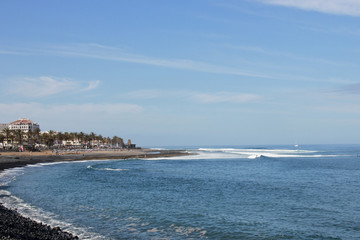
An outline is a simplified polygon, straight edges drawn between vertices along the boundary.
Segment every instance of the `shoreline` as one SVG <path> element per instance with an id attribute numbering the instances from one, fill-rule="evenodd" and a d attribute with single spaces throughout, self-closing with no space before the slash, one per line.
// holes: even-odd
<path id="1" fill-rule="evenodd" d="M 156 158 L 182 156 L 190 155 L 189 151 L 181 150 L 165 150 L 143 149 L 122 150 L 91 151 L 65 152 L 58 154 L 52 151 L 38 152 L 0 152 L 0 172 L 8 169 L 41 163 L 67 162 L 71 162 L 89 160 L 104 160 L 121 159 L 144 158 Z M 62 230 L 57 226 L 50 226 L 25 217 L 20 214 L 15 210 L 6 208 L 1 202 L 0 204 L 0 239 L 37 239 L 41 240 L 49 239 L 70 240 L 79 238 L 71 233 Z"/>
<path id="2" fill-rule="evenodd" d="M 0 171 L 11 168 L 22 167 L 31 164 L 43 163 L 62 162 L 72 161 L 93 160 L 103 160 L 120 159 L 143 158 L 157 158 L 166 157 L 185 156 L 191 154 L 185 150 L 159 150 L 149 149 L 143 148 L 145 149 L 130 149 L 112 150 L 90 151 L 78 151 L 60 152 L 59 156 L 54 151 L 34 152 L 0 152 Z"/>

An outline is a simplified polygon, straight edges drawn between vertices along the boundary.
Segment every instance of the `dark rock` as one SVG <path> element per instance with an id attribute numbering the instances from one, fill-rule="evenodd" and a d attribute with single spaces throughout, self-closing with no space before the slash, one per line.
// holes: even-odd
<path id="1" fill-rule="evenodd" d="M 18 240 L 22 239 L 27 240 L 54 240 L 52 239 L 61 240 L 69 240 L 78 239 L 78 237 L 71 234 L 63 231 L 58 227 L 51 228 L 50 226 L 40 223 L 34 221 L 28 218 L 23 217 L 18 213 L 16 211 L 5 208 L 4 206 L 0 204 L 0 240 Z"/>

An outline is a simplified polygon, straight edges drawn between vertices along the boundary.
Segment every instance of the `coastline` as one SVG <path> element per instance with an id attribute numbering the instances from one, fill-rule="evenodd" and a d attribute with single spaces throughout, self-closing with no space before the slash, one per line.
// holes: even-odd
<path id="1" fill-rule="evenodd" d="M 65 152 L 57 153 L 52 151 L 38 152 L 0 152 L 0 172 L 12 168 L 41 163 L 64 162 L 74 161 L 93 160 L 129 159 L 134 158 L 156 158 L 182 156 L 192 154 L 183 150 L 164 150 L 142 149 L 136 149 L 124 150 L 120 150 L 94 151 L 83 151 Z M 21 216 L 16 210 L 6 208 L 0 202 L 0 239 L 67 239 L 78 239 L 78 237 L 62 230 L 57 226 L 51 227 L 42 223 L 37 222 L 29 218 Z"/>
<path id="2" fill-rule="evenodd" d="M 72 161 L 93 160 L 127 159 L 134 158 L 150 158 L 169 157 L 182 156 L 191 154 L 184 150 L 158 150 L 143 148 L 145 149 L 130 149 L 93 151 L 79 151 L 61 152 L 57 155 L 54 151 L 34 152 L 0 152 L 0 171 L 11 168 L 25 166 L 31 164 L 43 163 L 60 162 Z"/>

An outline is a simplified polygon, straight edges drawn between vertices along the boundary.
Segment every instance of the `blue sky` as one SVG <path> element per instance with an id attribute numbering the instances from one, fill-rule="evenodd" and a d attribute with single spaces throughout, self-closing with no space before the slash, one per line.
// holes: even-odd
<path id="1" fill-rule="evenodd" d="M 143 146 L 192 145 L 290 144 L 337 143 L 360 143 L 360 1 L 356 0 L 241 0 L 188 0 L 176 1 L 162 0 L 84 1 L 29 1 L 5 0 L 0 2 L 0 122 L 9 122 L 22 117 L 27 117 L 39 123 L 42 130 L 75 131 L 93 132 L 107 136 L 117 135 Z"/>

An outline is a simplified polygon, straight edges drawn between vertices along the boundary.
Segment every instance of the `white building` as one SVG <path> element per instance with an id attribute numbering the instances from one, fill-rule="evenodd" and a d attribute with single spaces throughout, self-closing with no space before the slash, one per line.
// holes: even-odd
<path id="1" fill-rule="evenodd" d="M 9 124 L 9 129 L 12 130 L 21 130 L 24 132 L 28 132 L 29 130 L 33 131 L 40 128 L 38 123 L 37 123 L 26 118 L 22 118 L 20 119 L 15 121 Z"/>

